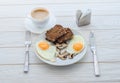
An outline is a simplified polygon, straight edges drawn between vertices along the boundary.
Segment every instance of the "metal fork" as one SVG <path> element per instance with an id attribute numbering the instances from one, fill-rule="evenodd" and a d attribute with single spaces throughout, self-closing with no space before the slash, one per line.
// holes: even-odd
<path id="1" fill-rule="evenodd" d="M 95 76 L 98 76 L 96 77 L 100 76 L 99 68 L 98 61 L 96 53 L 96 49 L 95 40 L 94 32 L 92 31 L 91 30 L 89 39 L 90 43 L 90 48 L 93 56 L 94 66 L 95 72 Z"/>
<path id="2" fill-rule="evenodd" d="M 24 69 L 24 73 L 28 73 L 29 69 L 29 49 L 31 45 L 31 32 L 30 31 L 26 31 L 26 34 L 25 41 L 26 39 L 25 44 L 25 48 L 26 48 L 25 52 L 25 56 Z"/>

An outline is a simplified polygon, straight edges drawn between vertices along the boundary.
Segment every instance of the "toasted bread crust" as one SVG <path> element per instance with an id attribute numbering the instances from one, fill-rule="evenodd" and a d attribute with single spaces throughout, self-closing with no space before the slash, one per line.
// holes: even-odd
<path id="1" fill-rule="evenodd" d="M 57 43 L 61 43 L 66 42 L 66 41 L 71 39 L 73 35 L 72 31 L 68 28 L 64 28 L 66 32 L 66 34 L 57 39 Z"/>
<path id="2" fill-rule="evenodd" d="M 46 32 L 46 39 L 52 42 L 54 42 L 59 38 L 65 34 L 66 34 L 66 32 L 62 26 L 60 25 L 55 25 L 54 27 Z"/>
<path id="3" fill-rule="evenodd" d="M 55 25 L 55 26 L 46 32 L 46 39 L 54 43 L 60 43 L 58 44 L 62 43 L 66 42 L 66 41 L 71 39 L 73 35 L 72 30 L 71 32 L 70 28 L 64 28 L 63 26 L 59 25 Z"/>

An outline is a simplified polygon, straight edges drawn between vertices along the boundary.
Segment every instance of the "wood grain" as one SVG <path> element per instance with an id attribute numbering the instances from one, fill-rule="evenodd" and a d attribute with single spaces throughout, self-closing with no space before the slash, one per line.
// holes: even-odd
<path id="1" fill-rule="evenodd" d="M 0 83 L 39 83 L 37 82 L 44 83 L 97 83 L 119 83 L 120 81 L 120 65 L 119 67 L 120 61 L 120 8 L 120 0 L 0 0 Z M 74 28 L 81 32 L 85 38 L 88 43 L 89 32 L 92 30 L 95 32 L 97 49 L 97 55 L 99 60 L 101 75 L 101 77 L 96 78 L 94 75 L 93 59 L 89 48 L 85 56 L 82 60 L 75 64 L 70 66 L 62 67 L 56 67 L 48 65 L 44 63 L 37 58 L 33 52 L 33 46 L 31 47 L 30 58 L 30 71 L 28 74 L 24 74 L 23 72 L 24 54 L 24 40 L 25 42 L 24 36 L 25 38 L 24 32 L 25 34 L 24 20 L 32 9 L 36 7 L 41 7 L 39 6 L 45 7 L 49 7 L 54 14 L 55 14 L 57 21 L 58 24 L 62 24 L 64 26 L 68 26 L 72 28 Z M 75 22 L 75 14 L 76 10 L 81 9 L 88 9 L 88 8 L 92 10 L 92 16 L 91 23 L 90 25 L 79 28 L 77 26 Z M 32 42 L 34 41 L 34 37 L 39 35 L 33 35 L 32 36 Z M 89 46 L 89 42 L 88 45 Z"/>
<path id="2" fill-rule="evenodd" d="M 1 0 L 0 3 L 0 5 L 19 5 L 17 4 L 21 5 L 34 4 L 73 4 L 86 3 L 90 3 L 88 4 L 93 3 L 119 3 L 120 1 L 118 0 L 88 0 L 90 1 L 86 0 L 68 0 L 70 1 L 66 0 L 59 0 L 61 1 L 55 0 L 43 0 L 45 1 L 41 0 L 9 0 L 11 1 L 5 0 Z"/>
<path id="3" fill-rule="evenodd" d="M 119 20 L 120 16 L 92 16 L 91 23 L 89 26 L 85 26 L 82 28 L 87 29 L 93 28 L 91 29 L 99 29 L 97 30 L 101 29 L 105 30 L 110 29 L 120 29 L 120 18 Z M 25 31 L 24 22 L 25 18 L 1 18 L 0 21 L 0 27 L 1 25 L 0 31 Z M 64 26 L 68 26 L 72 28 L 77 28 L 76 21 L 74 16 L 67 16 L 69 17 L 62 16 L 58 16 L 56 17 L 57 21 L 56 23 L 58 24 L 62 24 Z"/>
<path id="4" fill-rule="evenodd" d="M 96 78 L 94 75 L 93 66 L 93 64 L 91 63 L 79 63 L 81 64 L 76 64 L 71 66 L 61 67 L 57 67 L 46 65 L 30 65 L 30 72 L 28 74 L 24 74 L 22 70 L 23 70 L 23 65 L 6 65 L 0 66 L 0 72 L 1 70 L 0 74 L 1 76 L 0 81 L 4 82 L 5 83 L 9 83 L 7 82 L 12 83 L 17 82 L 22 83 L 27 82 L 31 83 L 35 82 L 54 83 L 78 83 L 82 82 L 86 83 L 93 82 L 91 83 L 96 82 L 94 83 L 98 82 L 102 83 L 107 82 L 111 83 L 114 82 L 115 82 L 115 83 L 120 81 L 120 76 L 119 78 L 120 72 L 119 73 L 120 66 L 118 66 L 120 63 L 103 63 L 105 64 L 101 63 L 100 65 L 101 73 L 101 77 Z M 114 71 L 113 69 L 114 67 Z"/>
<path id="5" fill-rule="evenodd" d="M 109 29 L 111 30 L 94 30 L 96 37 L 96 42 L 98 46 L 104 46 L 105 44 L 105 47 L 113 46 L 113 44 L 115 48 L 119 46 L 120 44 L 120 30 L 113 30 Z M 25 37 L 24 33 L 26 32 L 22 31 L 17 31 L 19 32 L 11 31 L 4 31 L 0 32 L 0 47 L 23 47 L 24 45 Z M 75 29 L 79 31 L 81 31 L 79 32 L 83 35 L 87 42 L 89 42 L 88 40 L 89 36 L 90 28 L 89 29 L 85 29 L 81 28 L 82 29 Z M 35 38 L 35 36 L 37 36 L 36 37 L 40 35 L 36 35 L 33 34 L 32 37 L 33 41 L 32 39 L 32 42 L 36 40 L 34 40 Z"/>
<path id="6" fill-rule="evenodd" d="M 92 11 L 92 15 L 106 15 L 104 16 L 108 15 L 106 16 L 111 15 L 120 15 L 120 7 L 119 3 L 111 3 L 107 4 L 109 3 L 102 4 L 99 3 L 95 4 L 74 4 L 76 5 L 72 4 L 49 4 L 45 5 L 47 4 L 43 5 L 17 5 L 13 6 L 15 5 L 7 6 L 0 6 L 0 13 L 1 11 L 0 16 L 0 18 L 13 17 L 26 17 L 28 13 L 29 14 L 31 10 L 32 8 L 33 10 L 33 8 L 42 6 L 43 7 L 47 7 L 57 16 L 69 16 L 73 15 L 71 16 L 75 15 L 76 10 L 81 9 L 91 9 Z"/>
<path id="7" fill-rule="evenodd" d="M 18 64 L 22 64 L 24 63 L 24 59 L 25 55 L 24 56 L 25 50 L 25 48 L 1 48 L 0 51 L 0 56 L 3 58 L 0 58 L 0 65 L 12 65 L 16 64 L 20 65 Z M 119 56 L 119 51 L 120 47 L 112 48 L 112 46 L 106 47 L 97 46 L 97 55 L 100 63 L 107 63 L 112 62 L 110 63 L 114 62 L 112 63 L 116 62 L 120 62 L 120 59 L 118 58 Z M 79 62 L 79 63 L 83 62 L 81 63 L 89 63 L 93 62 L 93 56 L 92 56 L 90 51 L 88 47 L 88 50 L 84 58 L 80 61 Z M 37 55 L 35 55 L 33 50 L 31 50 L 30 55 L 30 64 L 41 64 L 42 62 L 42 64 L 44 63 L 35 56 Z"/>
<path id="8" fill-rule="evenodd" d="M 24 32 L 11 32 L 7 31 L 9 32 L 1 32 L 0 35 L 0 54 L 1 52 L 0 56 L 2 56 L 2 58 L 0 58 L 0 64 L 23 64 L 24 62 Z M 94 30 L 96 37 L 97 50 L 98 56 L 100 62 L 118 62 L 120 61 L 119 58 L 118 59 L 120 52 L 119 54 L 120 44 L 120 30 Z M 93 62 L 90 50 L 89 51 L 89 47 L 88 47 L 88 50 L 86 55 L 81 62 Z M 38 60 L 36 56 L 32 53 L 33 51 L 32 47 L 31 49 L 31 53 L 30 57 L 31 56 L 30 60 L 31 64 L 38 63 L 42 63 L 42 62 Z M 89 30 L 82 30 L 81 28 L 81 33 L 85 38 L 87 42 L 88 42 L 89 39 L 88 40 L 89 34 Z M 34 38 L 32 38 L 33 40 L 36 35 L 31 36 Z M 31 41 L 34 42 L 34 40 Z M 101 35 L 102 33 L 102 37 Z M 89 42 L 88 45 L 89 46 L 89 44 Z M 11 37 L 8 37 L 9 36 Z"/>

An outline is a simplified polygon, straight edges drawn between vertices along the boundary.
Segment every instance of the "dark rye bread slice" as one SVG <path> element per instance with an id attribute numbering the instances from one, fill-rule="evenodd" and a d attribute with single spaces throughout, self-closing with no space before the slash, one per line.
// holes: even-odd
<path id="1" fill-rule="evenodd" d="M 46 39 L 52 42 L 55 42 L 57 39 L 65 34 L 66 34 L 66 30 L 60 25 L 55 25 L 55 26 L 46 32 Z"/>
<path id="2" fill-rule="evenodd" d="M 67 33 L 59 38 L 57 39 L 56 43 L 61 43 L 66 42 L 66 41 L 71 39 L 73 35 L 72 31 L 68 28 L 64 28 Z"/>

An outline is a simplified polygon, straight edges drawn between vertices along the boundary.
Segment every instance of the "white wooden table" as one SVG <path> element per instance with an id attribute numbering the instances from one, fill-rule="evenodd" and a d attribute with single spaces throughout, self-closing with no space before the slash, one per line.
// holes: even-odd
<path id="1" fill-rule="evenodd" d="M 95 83 L 97 82 L 102 83 L 106 82 L 109 83 L 120 82 L 120 0 L 0 0 L 0 83 L 84 83 L 85 82 L 90 83 L 88 82 Z M 95 77 L 94 74 L 93 61 L 92 56 L 90 52 L 90 49 L 88 49 L 86 56 L 79 62 L 71 66 L 63 67 L 58 67 L 50 66 L 46 64 L 41 61 L 31 52 L 30 57 L 30 70 L 28 74 L 24 74 L 23 72 L 24 54 L 24 36 L 25 38 L 24 32 L 25 34 L 24 20 L 26 16 L 30 11 L 33 8 L 37 7 L 41 7 L 42 6 L 46 6 L 54 10 L 54 13 L 57 19 L 57 23 L 61 24 L 64 26 L 69 26 L 73 28 L 76 28 L 76 24 L 74 19 L 75 17 L 75 13 L 77 9 L 85 9 L 87 8 L 92 9 L 92 20 L 91 25 L 83 27 L 84 28 L 79 29 L 88 41 L 88 38 L 90 30 L 94 30 L 96 35 L 96 39 L 98 52 L 99 64 L 100 62 L 101 77 Z"/>

